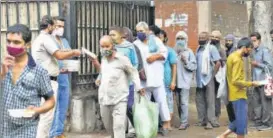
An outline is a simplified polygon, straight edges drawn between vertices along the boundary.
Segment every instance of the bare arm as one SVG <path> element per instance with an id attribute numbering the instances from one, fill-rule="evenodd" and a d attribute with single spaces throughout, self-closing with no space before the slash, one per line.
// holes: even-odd
<path id="1" fill-rule="evenodd" d="M 78 50 L 71 50 L 67 51 L 57 50 L 57 51 L 53 53 L 53 55 L 56 59 L 61 60 L 68 59 L 76 56 L 80 56 L 81 52 Z"/>
<path id="2" fill-rule="evenodd" d="M 172 84 L 176 84 L 177 68 L 177 64 L 173 64 L 171 65 L 172 67 Z"/>
<path id="3" fill-rule="evenodd" d="M 34 113 L 40 114 L 45 113 L 52 109 L 54 107 L 55 103 L 55 101 L 54 96 L 51 96 L 50 98 L 46 100 L 42 106 L 32 109 L 36 112 Z"/>

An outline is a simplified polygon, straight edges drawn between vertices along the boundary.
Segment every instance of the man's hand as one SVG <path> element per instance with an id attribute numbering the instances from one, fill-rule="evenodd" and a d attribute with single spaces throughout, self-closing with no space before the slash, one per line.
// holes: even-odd
<path id="1" fill-rule="evenodd" d="M 31 118 L 40 114 L 39 111 L 38 107 L 36 107 L 32 105 L 30 106 L 28 106 L 26 110 L 27 110 L 28 113 L 26 113 L 30 116 L 27 117 Z M 31 115 L 28 114 L 33 113 Z"/>
<path id="2" fill-rule="evenodd" d="M 96 80 L 95 83 L 98 87 L 101 83 L 101 81 L 100 80 Z"/>
<path id="3" fill-rule="evenodd" d="M 145 89 L 144 88 L 138 91 L 138 92 L 141 96 L 145 96 Z"/>
<path id="4" fill-rule="evenodd" d="M 174 91 L 176 86 L 176 84 L 175 83 L 171 83 L 170 87 L 169 85 L 171 91 Z"/>
<path id="5" fill-rule="evenodd" d="M 90 61 L 95 65 L 93 66 L 100 66 L 100 64 L 97 58 L 93 58 L 89 56 L 90 57 L 88 57 Z"/>
<path id="6" fill-rule="evenodd" d="M 77 49 L 73 49 L 75 50 L 72 50 L 73 54 L 75 57 L 79 57 L 81 55 L 81 51 Z"/>
<path id="7" fill-rule="evenodd" d="M 186 62 L 186 57 L 183 55 L 181 55 L 181 62 L 182 60 L 185 64 Z"/>
<path id="8" fill-rule="evenodd" d="M 252 61 L 251 64 L 253 67 L 257 67 L 259 63 L 256 61 Z"/>
<path id="9" fill-rule="evenodd" d="M 147 62 L 150 63 L 152 63 L 157 60 L 156 57 L 152 56 L 151 56 L 147 58 Z"/>
<path id="10" fill-rule="evenodd" d="M 252 86 L 253 86 L 255 87 L 260 86 L 259 83 L 260 82 L 254 81 L 252 82 Z"/>
<path id="11" fill-rule="evenodd" d="M 61 69 L 60 72 L 63 73 L 69 73 L 68 69 Z"/>
<path id="12" fill-rule="evenodd" d="M 8 69 L 14 66 L 15 62 L 15 58 L 13 56 L 7 55 L 6 57 L 5 55 L 3 62 L 1 66 L 2 68 L 1 77 L 4 77 L 8 71 Z"/>

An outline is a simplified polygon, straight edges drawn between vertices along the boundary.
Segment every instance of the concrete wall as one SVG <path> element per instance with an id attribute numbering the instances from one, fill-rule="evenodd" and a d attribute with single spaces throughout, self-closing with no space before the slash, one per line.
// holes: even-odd
<path id="1" fill-rule="evenodd" d="M 225 35 L 229 33 L 232 33 L 237 36 L 241 37 L 242 36 L 248 36 L 248 13 L 246 4 L 243 4 L 231 2 L 212 2 L 211 5 L 211 26 L 212 30 L 217 29 L 218 29 L 223 33 L 221 34 Z"/>
<path id="2" fill-rule="evenodd" d="M 215 29 L 219 29 L 224 36 L 229 33 L 233 33 L 236 37 L 248 36 L 249 26 L 248 22 L 249 20 L 247 5 L 239 3 L 233 2 L 220 2 L 200 1 L 196 2 L 192 1 L 182 2 L 184 1 L 171 1 L 155 0 L 155 23 L 167 32 L 169 40 L 168 45 L 173 47 L 175 44 L 175 36 L 178 31 L 184 30 L 188 33 L 189 37 L 189 47 L 195 51 L 198 45 L 197 40 L 198 42 L 198 34 L 203 31 L 207 31 L 210 32 Z M 174 24 L 169 25 L 171 19 L 176 19 L 176 17 L 172 18 L 173 14 L 178 15 L 184 14 L 188 15 L 188 22 L 184 24 L 178 24 L 172 23 Z"/>
<path id="3" fill-rule="evenodd" d="M 196 2 L 192 2 L 188 1 L 189 2 L 177 1 L 169 1 L 155 0 L 155 12 L 156 24 L 167 32 L 169 40 L 168 45 L 172 47 L 173 46 L 175 45 L 175 36 L 178 31 L 183 30 L 187 32 L 188 33 L 189 41 L 188 46 L 193 49 L 197 48 L 197 44 L 198 24 L 198 20 L 197 7 Z M 180 18 L 184 14 L 188 16 L 188 20 L 179 20 L 182 22 L 184 21 L 185 23 L 175 23 L 170 25 L 169 23 L 171 22 L 170 20 L 174 14 L 176 15 L 175 19 L 179 18 L 180 15 Z"/>

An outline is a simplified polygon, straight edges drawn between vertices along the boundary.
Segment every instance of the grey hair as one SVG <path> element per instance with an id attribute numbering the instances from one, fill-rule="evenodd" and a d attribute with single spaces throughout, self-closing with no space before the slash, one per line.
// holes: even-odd
<path id="1" fill-rule="evenodd" d="M 143 28 L 148 30 L 149 28 L 148 24 L 146 22 L 143 21 L 139 22 L 136 26 L 136 28 L 140 27 L 144 27 Z"/>

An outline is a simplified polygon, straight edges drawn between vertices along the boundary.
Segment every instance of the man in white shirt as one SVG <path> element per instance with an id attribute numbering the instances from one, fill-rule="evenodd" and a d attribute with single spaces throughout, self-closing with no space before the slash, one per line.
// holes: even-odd
<path id="1" fill-rule="evenodd" d="M 158 103 L 159 107 L 159 111 L 161 120 L 164 122 L 162 130 L 160 131 L 162 135 L 166 135 L 168 132 L 168 122 L 170 119 L 170 114 L 167 103 L 166 98 L 166 94 L 164 84 L 164 63 L 167 56 L 167 49 L 164 45 L 160 39 L 153 34 L 150 33 L 149 28 L 147 23 L 143 22 L 139 22 L 136 27 L 137 33 L 137 38 L 138 38 L 134 43 L 139 49 L 141 54 L 146 77 L 146 81 L 141 81 L 142 85 L 145 89 L 146 93 L 146 97 L 151 100 L 152 93 L 156 102 Z"/>
<path id="2" fill-rule="evenodd" d="M 51 34 L 54 29 L 54 23 L 52 17 L 51 17 L 47 15 L 43 16 L 40 24 L 40 28 L 41 32 L 40 33 L 34 41 L 32 45 L 32 55 L 37 64 L 40 64 L 43 68 L 47 70 L 51 80 L 51 84 L 54 92 L 55 101 L 56 100 L 58 84 L 57 81 L 57 77 L 59 74 L 59 67 L 57 61 L 58 60 L 62 60 L 71 58 L 76 56 L 80 56 L 81 52 L 80 50 L 75 50 L 63 51 L 59 49 L 56 42 Z M 47 112 L 48 113 L 42 114 L 40 116 L 40 120 L 37 131 L 37 138 L 47 138 L 49 137 L 49 133 L 53 119 L 55 110 L 55 106 L 54 108 Z M 42 103 L 44 102 L 42 99 Z"/>
<path id="3" fill-rule="evenodd" d="M 100 41 L 101 52 L 102 58 L 101 64 L 99 64 L 97 59 L 90 59 L 99 71 L 100 69 L 101 76 L 99 86 L 99 98 L 100 110 L 103 122 L 105 127 L 107 131 L 111 133 L 111 138 L 125 138 L 125 123 L 127 116 L 126 116 L 128 96 L 129 94 L 129 83 L 131 80 L 134 84 L 136 92 L 137 91 L 142 93 L 139 94 L 143 95 L 144 90 L 142 88 L 139 77 L 137 69 L 134 68 L 128 58 L 122 54 L 117 52 L 114 47 L 114 45 L 111 36 L 103 36 Z"/>

